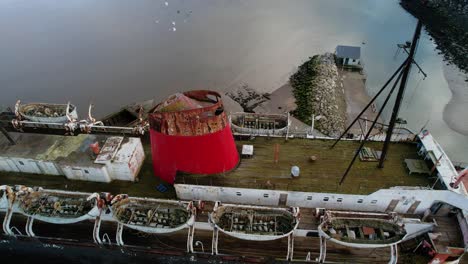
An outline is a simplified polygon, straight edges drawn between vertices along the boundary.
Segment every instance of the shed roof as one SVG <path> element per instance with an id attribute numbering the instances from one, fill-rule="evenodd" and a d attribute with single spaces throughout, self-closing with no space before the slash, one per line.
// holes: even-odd
<path id="1" fill-rule="evenodd" d="M 361 47 L 349 46 L 338 45 L 336 49 L 336 56 L 340 58 L 347 58 L 356 59 L 360 59 Z"/>
<path id="2" fill-rule="evenodd" d="M 123 137 L 109 137 L 105 142 L 97 157 L 95 161 L 95 163 L 104 163 L 111 160 L 118 150 L 123 141 Z"/>
<path id="3" fill-rule="evenodd" d="M 130 160 L 135 149 L 136 149 L 137 145 L 141 144 L 140 139 L 135 137 L 120 137 L 117 136 L 113 137 L 109 137 L 105 142 L 100 152 L 95 161 L 95 163 L 104 164 L 108 162 L 121 163 L 128 163 Z"/>

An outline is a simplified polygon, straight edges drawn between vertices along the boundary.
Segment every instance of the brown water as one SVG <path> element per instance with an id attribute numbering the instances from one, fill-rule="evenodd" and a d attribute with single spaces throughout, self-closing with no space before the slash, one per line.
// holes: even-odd
<path id="1" fill-rule="evenodd" d="M 401 54 L 395 59 L 396 44 L 411 39 L 417 21 L 400 7 L 397 0 L 317 0 L 313 1 L 249 0 L 170 0 L 166 1 L 80 0 L 59 1 L 55 0 L 32 1 L 20 0 L 0 0 L 0 105 L 13 105 L 16 100 L 58 102 L 73 101 L 83 117 L 90 102 L 95 104 L 96 115 L 101 116 L 117 109 L 123 104 L 151 98 L 162 99 L 177 91 L 193 89 L 207 89 L 230 90 L 245 84 L 262 91 L 271 91 L 283 85 L 299 64 L 314 54 L 334 50 L 338 44 L 362 46 L 362 55 L 368 76 L 368 90 L 372 95 L 404 58 Z M 451 92 L 443 75 L 443 61 L 425 32 L 418 47 L 417 60 L 429 75 L 426 80 L 419 82 L 422 76 L 414 69 L 400 115 L 409 122 L 411 128 L 417 131 L 429 120 L 428 127 L 455 161 L 468 161 L 468 137 L 453 131 L 443 120 L 444 107 L 451 100 Z M 458 116 L 464 113 L 451 113 Z"/>

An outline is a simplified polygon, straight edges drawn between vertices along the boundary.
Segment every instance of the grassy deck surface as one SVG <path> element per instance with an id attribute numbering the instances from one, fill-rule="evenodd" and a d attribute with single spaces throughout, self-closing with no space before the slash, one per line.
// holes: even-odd
<path id="1" fill-rule="evenodd" d="M 395 186 L 421 186 L 428 187 L 430 183 L 428 175 L 409 175 L 403 164 L 405 158 L 418 158 L 414 144 L 406 143 L 391 144 L 384 169 L 377 168 L 377 162 L 360 162 L 359 157 L 341 187 L 339 182 L 359 145 L 359 142 L 342 141 L 332 149 L 328 147 L 334 142 L 327 140 L 292 139 L 288 140 L 277 138 L 265 138 L 257 137 L 256 139 L 247 141 L 237 141 L 238 149 L 244 144 L 254 145 L 254 157 L 246 159 L 242 159 L 235 170 L 224 174 L 208 176 L 179 173 L 175 181 L 179 183 L 247 188 L 275 189 L 294 191 L 329 192 L 355 194 L 368 194 L 383 188 L 387 188 Z M 293 165 L 300 166 L 300 176 L 296 179 L 290 178 L 290 170 Z M 278 164 L 274 162 L 274 145 L 279 144 L 279 157 Z M 381 149 L 383 143 L 373 142 L 365 145 L 377 150 Z M 309 158 L 312 154 L 317 156 L 317 161 L 311 162 Z"/>
<path id="2" fill-rule="evenodd" d="M 287 141 L 278 138 L 272 139 L 258 137 L 254 140 L 246 141 L 237 141 L 238 149 L 244 144 L 254 144 L 254 156 L 249 159 L 242 159 L 237 168 L 229 173 L 217 175 L 189 175 L 182 173 L 177 174 L 176 183 L 182 183 L 247 188 L 276 189 L 280 190 L 322 192 L 330 192 L 354 194 L 368 194 L 383 188 L 388 188 L 394 186 L 428 186 L 430 182 L 427 175 L 409 175 L 403 164 L 404 158 L 417 158 L 414 144 L 392 144 L 384 169 L 377 169 L 377 162 L 362 162 L 357 160 L 342 186 L 338 184 L 359 143 L 346 141 L 341 142 L 333 149 L 328 149 L 333 141 L 297 139 L 291 139 Z M 108 183 L 101 183 L 69 180 L 62 176 L 54 176 L 4 172 L 0 172 L 0 184 L 35 186 L 39 186 L 50 189 L 91 192 L 110 192 L 114 194 L 125 193 L 134 196 L 176 199 L 176 195 L 173 187 L 167 184 L 168 192 L 162 193 L 156 190 L 156 186 L 163 182 L 153 174 L 151 152 L 148 140 L 144 140 L 144 146 L 146 158 L 139 175 L 139 182 L 134 183 L 119 181 Z M 290 170 L 293 165 L 299 166 L 301 171 L 300 177 L 293 180 L 290 176 Z M 274 164 L 274 144 L 279 144 L 279 162 Z M 365 146 L 381 149 L 381 143 L 370 143 Z M 318 159 L 314 162 L 309 161 L 310 155 L 316 155 Z"/>

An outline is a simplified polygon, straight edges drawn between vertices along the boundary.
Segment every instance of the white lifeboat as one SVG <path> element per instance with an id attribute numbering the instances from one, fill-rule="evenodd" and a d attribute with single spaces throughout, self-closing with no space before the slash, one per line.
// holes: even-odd
<path id="1" fill-rule="evenodd" d="M 274 240 L 289 236 L 296 230 L 299 224 L 300 217 L 299 212 L 299 208 L 295 207 L 287 208 L 275 208 L 256 206 L 225 204 L 217 202 L 209 218 L 211 224 L 216 228 L 227 235 L 246 240 L 265 241 Z"/>
<path id="2" fill-rule="evenodd" d="M 115 220 L 126 227 L 136 230 L 148 233 L 172 233 L 189 227 L 193 225 L 195 221 L 195 216 L 196 212 L 192 202 L 186 202 L 170 200 L 128 197 L 127 195 L 118 195 L 112 200 L 111 205 L 112 215 Z"/>

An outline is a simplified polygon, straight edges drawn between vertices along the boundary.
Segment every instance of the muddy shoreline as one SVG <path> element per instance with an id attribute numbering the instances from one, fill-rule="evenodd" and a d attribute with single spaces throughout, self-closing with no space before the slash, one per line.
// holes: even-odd
<path id="1" fill-rule="evenodd" d="M 453 65 L 444 65 L 443 68 L 444 72 L 444 76 L 447 82 L 452 94 L 452 98 L 451 99 L 444 108 L 443 117 L 444 122 L 452 129 L 457 132 L 463 135 L 468 136 L 468 119 L 466 119 L 466 112 L 468 109 L 468 91 L 467 82 L 464 81 L 464 79 L 468 78 L 468 75 L 462 73 Z"/>

